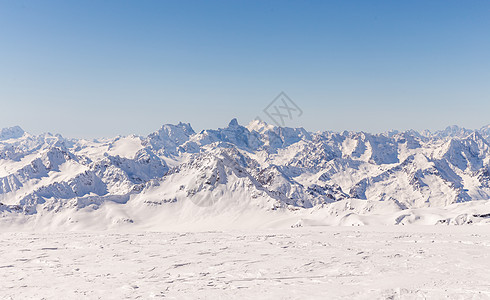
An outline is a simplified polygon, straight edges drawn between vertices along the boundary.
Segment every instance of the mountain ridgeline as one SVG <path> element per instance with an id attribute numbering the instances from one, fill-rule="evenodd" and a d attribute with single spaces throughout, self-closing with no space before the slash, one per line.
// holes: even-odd
<path id="1" fill-rule="evenodd" d="M 292 210 L 325 207 L 337 202 L 352 199 L 389 203 L 401 210 L 428 207 L 443 207 L 456 203 L 490 199 L 490 126 L 475 131 L 454 126 L 433 133 L 412 131 L 372 134 L 361 132 L 309 132 L 302 128 L 275 127 L 257 120 L 243 127 L 234 118 L 226 128 L 196 133 L 189 124 L 164 125 L 157 131 L 145 137 L 135 135 L 97 140 L 70 139 L 50 134 L 32 135 L 17 127 L 1 129 L 0 136 L 0 211 L 4 217 L 13 214 L 34 215 L 42 211 L 56 212 L 67 208 L 79 210 L 86 208 L 96 210 L 108 203 L 136 208 L 143 206 L 173 209 L 178 206 L 189 205 L 226 211 L 236 207 L 252 207 L 267 211 L 282 209 Z"/>

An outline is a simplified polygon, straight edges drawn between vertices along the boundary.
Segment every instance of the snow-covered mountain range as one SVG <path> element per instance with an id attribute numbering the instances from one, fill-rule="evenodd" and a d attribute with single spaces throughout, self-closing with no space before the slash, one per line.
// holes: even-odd
<path id="1" fill-rule="evenodd" d="M 397 224 L 418 219 L 413 213 L 421 209 L 441 209 L 468 202 L 488 203 L 490 196 L 490 125 L 475 131 L 453 126 L 438 132 L 395 131 L 379 134 L 360 132 L 309 132 L 302 128 L 275 127 L 257 120 L 243 127 L 234 118 L 227 127 L 196 133 L 189 124 L 164 125 L 157 131 L 145 137 L 136 135 L 96 140 L 70 139 L 50 134 L 32 135 L 17 127 L 0 129 L 0 211 L 3 221 L 14 222 L 41 221 L 39 216 L 50 215 L 41 222 L 77 223 L 75 214 L 92 214 L 95 220 L 130 224 L 137 222 L 159 224 L 173 216 L 182 222 L 201 217 L 239 219 L 251 215 L 288 213 L 288 218 L 297 214 L 294 225 L 303 226 L 305 214 L 315 213 L 317 221 L 327 214 L 347 220 L 353 212 L 358 215 L 388 211 L 396 214 L 392 221 Z M 457 222 L 469 223 L 486 219 L 484 210 L 482 214 L 470 213 Z M 436 218 L 435 222 L 456 222 L 452 219 Z M 64 216 L 58 221 L 57 215 Z"/>

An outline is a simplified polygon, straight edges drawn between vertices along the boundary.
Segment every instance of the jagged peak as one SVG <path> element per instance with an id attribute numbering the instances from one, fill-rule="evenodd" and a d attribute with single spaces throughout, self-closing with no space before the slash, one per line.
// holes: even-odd
<path id="1" fill-rule="evenodd" d="M 436 131 L 436 132 L 432 134 L 432 136 L 445 138 L 448 137 L 464 137 L 470 134 L 470 133 L 474 131 L 457 125 L 452 125 L 448 126 L 443 130 Z"/>
<path id="2" fill-rule="evenodd" d="M 0 140 L 5 140 L 18 138 L 22 137 L 25 133 L 25 131 L 19 126 L 11 126 L 13 127 L 9 127 L 0 129 Z"/>
<path id="3" fill-rule="evenodd" d="M 479 129 L 479 132 L 486 135 L 490 135 L 490 124 L 489 124 L 485 126 L 484 126 Z"/>
<path id="4" fill-rule="evenodd" d="M 465 138 L 476 142 L 481 145 L 485 145 L 489 146 L 489 145 L 488 141 L 484 138 L 480 132 L 476 131 L 474 131 L 469 135 Z"/>
<path id="5" fill-rule="evenodd" d="M 453 124 L 454 125 L 450 125 L 445 128 L 445 131 L 454 131 L 462 129 L 465 129 L 457 125 Z"/>
<path id="6" fill-rule="evenodd" d="M 180 122 L 177 124 L 163 124 L 160 128 L 156 133 L 167 132 L 175 129 L 179 129 L 182 130 L 189 135 L 194 134 L 195 132 L 190 123 L 186 123 Z"/>
<path id="7" fill-rule="evenodd" d="M 272 130 L 276 127 L 274 126 L 269 124 L 264 121 L 257 119 L 255 119 L 250 122 L 249 123 L 246 127 L 249 131 L 255 131 L 261 133 L 262 133 L 268 130 Z"/>
<path id="8" fill-rule="evenodd" d="M 151 140 L 155 139 L 159 140 L 163 140 L 168 139 L 179 144 L 184 142 L 188 140 L 191 135 L 195 134 L 195 132 L 189 123 L 184 123 L 180 122 L 177 124 L 166 124 L 162 125 L 160 129 L 148 135 L 147 139 L 148 138 Z"/>
<path id="9" fill-rule="evenodd" d="M 484 140 L 483 136 L 477 131 L 473 131 L 468 137 L 469 138 L 481 140 Z"/>

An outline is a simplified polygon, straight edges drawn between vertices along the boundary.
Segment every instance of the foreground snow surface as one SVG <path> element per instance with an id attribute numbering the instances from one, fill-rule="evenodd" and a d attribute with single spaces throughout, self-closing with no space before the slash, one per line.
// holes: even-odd
<path id="1" fill-rule="evenodd" d="M 490 299 L 490 231 L 488 226 L 407 226 L 321 227 L 280 230 L 168 233 L 157 232 L 131 233 L 123 232 L 1 233 L 0 260 L 0 291 L 2 299 L 144 299 L 150 298 L 183 299 L 328 299 L 336 298 L 357 299 Z"/>

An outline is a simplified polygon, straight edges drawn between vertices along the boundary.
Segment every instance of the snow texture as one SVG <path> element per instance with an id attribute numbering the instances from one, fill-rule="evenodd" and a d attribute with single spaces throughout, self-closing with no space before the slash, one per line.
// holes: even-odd
<path id="1" fill-rule="evenodd" d="M 248 232 L 152 233 L 89 232 L 77 233 L 2 233 L 0 251 L 0 291 L 2 299 L 245 299 L 490 299 L 490 234 L 487 228 L 478 226 L 449 227 L 445 226 L 394 226 L 382 227 L 370 226 L 366 227 L 322 227 Z"/>

